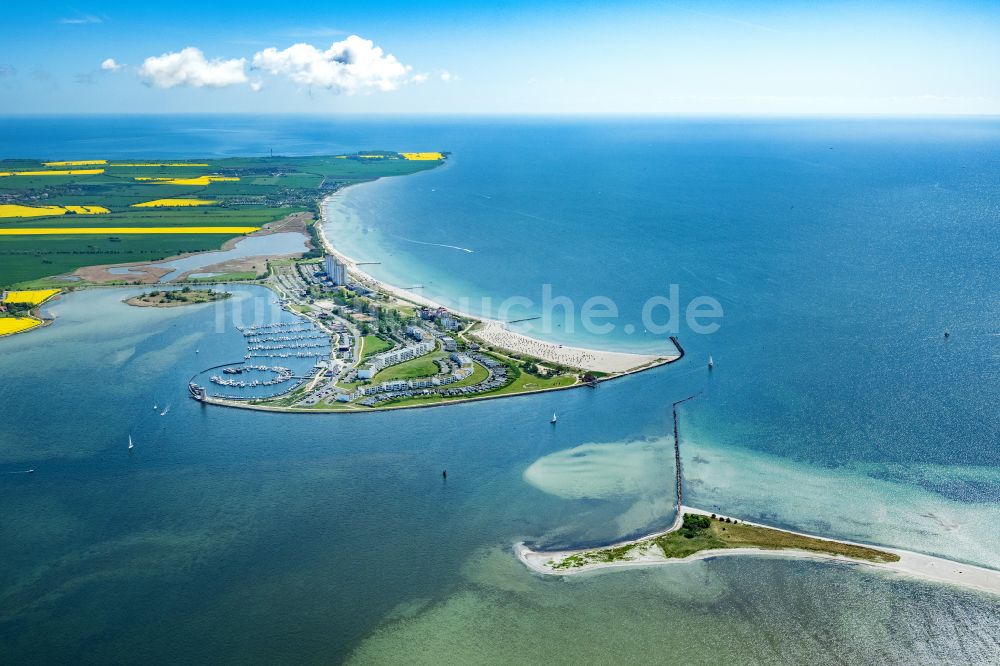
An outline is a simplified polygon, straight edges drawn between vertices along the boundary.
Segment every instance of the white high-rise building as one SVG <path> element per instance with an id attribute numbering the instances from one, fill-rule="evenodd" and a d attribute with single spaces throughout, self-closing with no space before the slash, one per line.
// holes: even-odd
<path id="1" fill-rule="evenodd" d="M 327 254 L 324 258 L 324 265 L 325 271 L 330 279 L 334 284 L 343 286 L 347 285 L 347 276 L 346 265 L 342 263 L 335 257 Z"/>

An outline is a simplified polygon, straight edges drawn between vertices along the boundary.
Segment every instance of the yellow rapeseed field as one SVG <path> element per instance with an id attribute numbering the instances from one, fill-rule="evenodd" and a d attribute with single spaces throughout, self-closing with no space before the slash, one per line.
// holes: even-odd
<path id="1" fill-rule="evenodd" d="M 55 215 L 63 215 L 69 212 L 82 215 L 108 214 L 110 212 L 107 208 L 100 206 L 89 206 L 69 205 L 64 207 L 58 206 L 26 206 L 10 204 L 0 205 L 0 218 L 21 217 L 33 217 Z"/>
<path id="2" fill-rule="evenodd" d="M 199 206 L 214 205 L 218 202 L 212 200 L 196 199 L 159 199 L 141 203 L 133 204 L 132 207 L 170 207 Z"/>
<path id="3" fill-rule="evenodd" d="M 439 152 L 408 152 L 404 153 L 399 153 L 407 160 L 427 161 L 434 160 L 441 160 L 445 157 Z"/>
<path id="4" fill-rule="evenodd" d="M 205 163 L 117 163 L 109 165 L 111 167 L 207 167 L 211 165 Z"/>
<path id="5" fill-rule="evenodd" d="M 0 172 L 0 176 L 46 176 L 69 175 L 88 175 L 103 174 L 105 169 L 77 169 L 63 170 L 49 169 L 51 170 L 28 171 Z"/>
<path id="6" fill-rule="evenodd" d="M 88 215 L 107 214 L 111 212 L 106 207 L 93 205 L 68 205 L 64 207 L 68 212 L 70 212 L 81 215 Z"/>
<path id="7" fill-rule="evenodd" d="M 16 303 L 27 303 L 33 305 L 38 305 L 44 302 L 59 292 L 59 289 L 47 289 L 45 290 L 16 290 L 7 292 L 3 302 Z"/>
<path id="8" fill-rule="evenodd" d="M 80 160 L 76 161 L 66 161 L 44 162 L 44 166 L 52 167 L 57 166 L 77 166 L 100 165 L 107 164 L 107 160 Z"/>
<path id="9" fill-rule="evenodd" d="M 149 234 L 243 234 L 258 231 L 261 227 L 247 226 L 220 226 L 202 227 L 193 226 L 189 227 L 77 227 L 55 228 L 0 228 L 0 236 L 11 235 L 126 235 Z"/>
<path id="10" fill-rule="evenodd" d="M 66 210 L 59 206 L 26 206 L 10 204 L 0 205 L 0 218 L 19 217 L 32 217 L 54 215 L 61 215 L 65 214 Z"/>
<path id="11" fill-rule="evenodd" d="M 0 320 L 0 336 L 9 335 L 22 332 L 35 327 L 41 323 L 39 320 L 32 317 L 2 317 Z"/>
<path id="12" fill-rule="evenodd" d="M 190 178 L 184 177 L 177 178 L 169 177 L 135 177 L 135 181 L 147 181 L 161 184 L 206 186 L 213 182 L 224 182 L 239 181 L 240 177 L 212 176 L 204 175 Z"/>

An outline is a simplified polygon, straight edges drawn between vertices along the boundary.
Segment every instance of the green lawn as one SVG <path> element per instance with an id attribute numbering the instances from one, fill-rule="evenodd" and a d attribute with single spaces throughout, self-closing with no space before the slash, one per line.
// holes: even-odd
<path id="1" fill-rule="evenodd" d="M 423 356 L 386 368 L 375 375 L 372 381 L 376 383 L 394 380 L 424 378 L 433 376 L 439 372 L 439 367 L 434 361 L 440 359 L 447 358 L 448 354 L 444 352 L 432 352 Z"/>
<path id="2" fill-rule="evenodd" d="M 494 394 L 519 393 L 546 389 L 557 388 L 573 385 L 576 381 L 575 375 L 562 375 L 551 378 L 542 378 L 522 372 L 521 375 L 510 384 L 494 392 Z"/>
<path id="3" fill-rule="evenodd" d="M 484 397 L 520 393 L 572 385 L 575 381 L 574 376 L 563 376 L 551 379 L 541 379 L 522 373 L 519 377 L 507 386 L 487 393 L 477 394 L 473 396 L 437 396 L 406 398 L 385 403 L 389 406 L 399 406 L 419 404 L 428 404 L 466 399 L 473 397 Z M 488 369 L 475 362 L 473 374 L 464 380 L 448 385 L 443 388 L 456 388 L 478 384 L 488 377 Z"/>
<path id="4" fill-rule="evenodd" d="M 361 359 L 362 361 L 369 356 L 388 350 L 393 346 L 391 343 L 377 336 L 371 335 L 362 337 L 362 344 Z"/>

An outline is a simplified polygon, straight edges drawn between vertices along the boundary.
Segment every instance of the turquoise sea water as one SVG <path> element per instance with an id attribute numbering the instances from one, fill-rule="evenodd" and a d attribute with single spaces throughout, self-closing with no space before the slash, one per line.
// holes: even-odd
<path id="1" fill-rule="evenodd" d="M 123 290 L 84 291 L 54 303 L 55 326 L 0 342 L 0 472 L 37 471 L 0 475 L 0 645 L 9 662 L 309 662 L 405 663 L 597 662 L 674 655 L 683 663 L 991 663 L 1000 659 L 998 598 L 844 566 L 754 558 L 555 580 L 534 577 L 515 561 L 509 547 L 523 539 L 551 546 L 597 543 L 663 526 L 671 520 L 670 401 L 701 390 L 681 415 L 688 502 L 801 529 L 908 548 L 1000 568 L 1000 462 L 997 405 L 1000 368 L 1000 232 L 997 227 L 1000 124 L 991 121 L 807 122 L 355 120 L 196 118 L 6 119 L 0 126 L 6 156 L 74 157 L 313 153 L 372 148 L 453 151 L 447 167 L 351 189 L 330 209 L 330 239 L 354 257 L 384 261 L 371 272 L 441 299 L 540 298 L 544 283 L 579 307 L 590 296 L 609 296 L 622 312 L 613 333 L 597 336 L 558 312 L 539 334 L 560 342 L 645 351 L 660 348 L 664 336 L 644 333 L 638 314 L 647 300 L 678 284 L 682 302 L 704 295 L 717 299 L 726 311 L 717 334 L 678 333 L 690 356 L 679 364 L 589 389 L 446 408 L 347 417 L 262 414 L 200 407 L 184 396 L 191 374 L 243 352 L 233 321 L 272 308 L 266 291 L 245 287 L 223 304 L 168 310 L 128 308 Z M 703 366 L 709 352 L 717 362 L 711 377 Z M 173 406 L 162 418 L 151 404 Z"/>

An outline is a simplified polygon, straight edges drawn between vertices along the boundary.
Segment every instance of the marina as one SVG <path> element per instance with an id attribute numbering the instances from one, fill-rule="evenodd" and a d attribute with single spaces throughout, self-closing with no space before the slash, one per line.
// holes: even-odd
<path id="1" fill-rule="evenodd" d="M 251 372 L 270 373 L 275 375 L 269 379 L 238 380 L 230 379 L 217 375 L 210 376 L 210 382 L 221 386 L 241 388 L 253 388 L 263 386 L 272 386 L 284 383 L 295 378 L 290 368 L 279 366 L 250 365 L 239 368 L 226 368 L 223 372 L 227 374 L 242 374 Z M 306 379 L 304 376 L 298 379 Z"/>
<path id="2" fill-rule="evenodd" d="M 189 396 L 198 401 L 214 399 L 244 401 L 272 397 L 289 391 L 312 378 L 315 372 L 316 364 L 329 356 L 331 345 L 329 334 L 310 322 L 284 308 L 276 307 L 270 316 L 278 320 L 234 327 L 243 341 L 245 350 L 242 362 L 218 365 L 198 373 L 189 381 Z M 279 364 L 267 363 L 271 359 L 281 359 Z"/>

